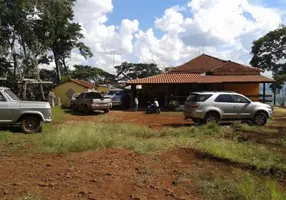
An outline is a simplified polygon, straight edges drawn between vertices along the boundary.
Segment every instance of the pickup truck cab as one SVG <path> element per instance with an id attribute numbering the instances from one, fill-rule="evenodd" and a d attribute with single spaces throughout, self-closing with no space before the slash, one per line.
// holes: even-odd
<path id="1" fill-rule="evenodd" d="M 40 126 L 41 122 L 47 123 L 52 121 L 51 114 L 51 105 L 47 102 L 25 101 L 20 100 L 9 88 L 0 87 L 0 125 L 8 126 L 9 125 L 15 125 L 20 124 L 23 132 L 28 133 L 38 132 L 40 130 Z"/>
<path id="2" fill-rule="evenodd" d="M 103 110 L 107 114 L 112 107 L 112 102 L 111 98 L 107 98 L 102 96 L 101 93 L 97 92 L 83 92 L 85 93 L 81 93 L 76 99 L 73 104 L 73 110 L 75 111 L 79 110 L 84 111 L 85 114 L 98 110 Z"/>

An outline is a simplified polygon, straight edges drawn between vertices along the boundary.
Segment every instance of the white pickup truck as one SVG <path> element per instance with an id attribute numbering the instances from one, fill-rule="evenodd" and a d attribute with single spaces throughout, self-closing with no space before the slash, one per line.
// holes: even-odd
<path id="1" fill-rule="evenodd" d="M 98 110 L 103 110 L 107 114 L 112 107 L 112 102 L 111 98 L 107 98 L 102 96 L 99 92 L 84 92 L 79 95 L 73 103 L 73 110 L 75 111 L 79 111 L 77 110 L 83 111 L 86 115 L 90 113 L 91 112 Z"/>

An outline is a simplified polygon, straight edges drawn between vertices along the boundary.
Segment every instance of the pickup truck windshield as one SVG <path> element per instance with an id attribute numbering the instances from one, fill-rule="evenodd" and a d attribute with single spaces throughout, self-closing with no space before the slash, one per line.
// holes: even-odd
<path id="1" fill-rule="evenodd" d="M 6 90 L 4 91 L 7 96 L 13 101 L 20 101 L 20 100 L 12 91 L 8 89 L 9 90 Z"/>

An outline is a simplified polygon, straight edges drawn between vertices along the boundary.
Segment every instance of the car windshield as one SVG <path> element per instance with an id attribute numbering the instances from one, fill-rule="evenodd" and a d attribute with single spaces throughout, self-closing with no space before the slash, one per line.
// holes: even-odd
<path id="1" fill-rule="evenodd" d="M 109 91 L 107 95 L 113 96 L 114 95 L 121 95 L 122 93 L 122 91 Z"/>
<path id="2" fill-rule="evenodd" d="M 5 93 L 8 97 L 9 95 L 9 98 L 13 101 L 20 101 L 20 97 L 19 99 L 10 89 L 7 89 L 6 91 L 5 89 Z"/>

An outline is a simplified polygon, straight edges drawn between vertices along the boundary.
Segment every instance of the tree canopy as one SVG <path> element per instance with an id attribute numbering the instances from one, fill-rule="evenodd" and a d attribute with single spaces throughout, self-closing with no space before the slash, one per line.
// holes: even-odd
<path id="1" fill-rule="evenodd" d="M 129 63 L 125 62 L 120 65 L 115 67 L 117 74 L 123 74 L 130 79 L 132 79 L 143 78 L 160 74 L 162 71 L 158 68 L 156 64 L 152 63 L 151 64 L 141 63 Z"/>
<path id="2" fill-rule="evenodd" d="M 262 69 L 273 72 L 273 77 L 277 82 L 271 85 L 273 91 L 277 90 L 279 92 L 286 80 L 286 27 L 283 25 L 277 29 L 268 33 L 264 36 L 257 40 L 253 42 L 251 54 L 254 56 L 250 62 L 252 66 L 260 67 Z"/>
<path id="3" fill-rule="evenodd" d="M 108 84 L 113 83 L 115 79 L 114 75 L 111 74 L 107 72 L 100 68 L 88 66 L 89 65 L 74 65 L 74 69 L 75 68 L 71 73 L 71 77 L 77 79 L 79 79 L 87 81 L 93 81 L 94 83 L 103 84 Z"/>
<path id="4" fill-rule="evenodd" d="M 9 81 L 6 82 L 6 86 L 15 88 L 22 98 L 26 98 L 27 85 L 23 79 L 29 78 L 40 79 L 42 75 L 47 73 L 47 71 L 40 73 L 39 66 L 42 64 L 49 64 L 55 61 L 56 73 L 50 72 L 48 74 L 54 74 L 58 78 L 49 77 L 54 81 L 58 83 L 61 79 L 61 74 L 68 74 L 70 70 L 68 68 L 67 61 L 71 56 L 71 52 L 76 49 L 80 54 L 86 58 L 92 56 L 90 49 L 80 40 L 84 37 L 81 33 L 81 26 L 77 23 L 73 22 L 74 18 L 74 13 L 73 8 L 75 0 L 12 0 L 0 0 L 0 65 L 1 63 L 0 75 L 7 77 Z"/>

